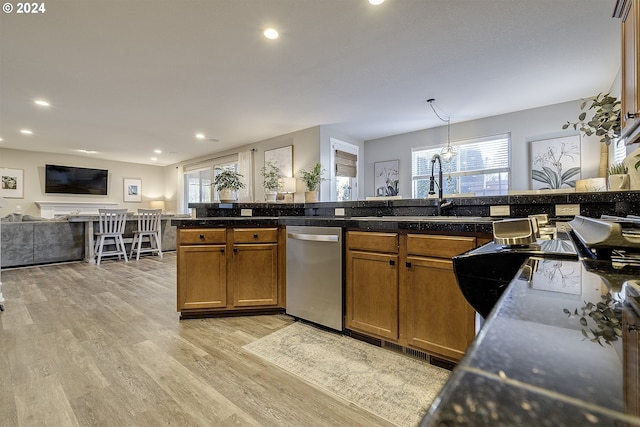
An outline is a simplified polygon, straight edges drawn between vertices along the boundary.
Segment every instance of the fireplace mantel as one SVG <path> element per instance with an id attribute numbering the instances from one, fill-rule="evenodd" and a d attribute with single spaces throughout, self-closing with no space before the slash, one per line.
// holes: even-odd
<path id="1" fill-rule="evenodd" d="M 40 209 L 40 216 L 46 218 L 55 218 L 55 217 L 73 214 L 84 215 L 82 214 L 94 215 L 98 215 L 98 209 L 112 209 L 118 207 L 118 203 L 114 202 L 61 202 L 37 201 L 36 204 Z"/>

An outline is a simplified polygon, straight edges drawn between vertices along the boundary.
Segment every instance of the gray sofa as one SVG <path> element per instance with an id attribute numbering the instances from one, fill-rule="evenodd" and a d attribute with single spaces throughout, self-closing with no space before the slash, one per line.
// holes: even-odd
<path id="1" fill-rule="evenodd" d="M 88 221 L 92 221 L 92 217 L 86 217 L 82 220 L 68 220 L 67 218 L 49 219 L 27 215 L 11 214 L 1 219 L 1 267 L 12 267 L 80 260 L 85 259 L 85 231 Z M 171 218 L 161 220 L 162 251 L 172 251 L 176 249 L 176 227 L 171 225 Z M 127 221 L 124 235 L 128 250 L 129 249 L 134 231 L 137 227 L 137 223 L 133 218 Z"/>
<path id="2" fill-rule="evenodd" d="M 42 220 L 21 216 L 20 221 L 3 219 L 1 226 L 1 267 L 8 267 L 78 260 L 82 260 L 84 256 L 85 223 L 73 223 L 66 221 Z"/>

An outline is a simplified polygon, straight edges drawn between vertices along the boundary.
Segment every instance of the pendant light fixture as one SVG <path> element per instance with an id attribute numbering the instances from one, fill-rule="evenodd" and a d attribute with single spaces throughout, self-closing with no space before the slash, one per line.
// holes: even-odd
<path id="1" fill-rule="evenodd" d="M 445 119 L 439 114 L 434 106 L 435 99 L 430 97 L 427 101 L 436 116 L 442 121 L 447 123 L 447 146 L 442 149 L 440 155 L 443 160 L 447 162 L 451 161 L 457 154 L 457 153 L 451 145 L 450 132 L 450 115 Z"/>

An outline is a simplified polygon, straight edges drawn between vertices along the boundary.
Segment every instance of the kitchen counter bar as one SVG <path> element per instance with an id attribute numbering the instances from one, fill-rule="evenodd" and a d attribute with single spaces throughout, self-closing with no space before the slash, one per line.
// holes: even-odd
<path id="1" fill-rule="evenodd" d="M 614 302 L 607 303 L 607 298 L 624 299 L 619 293 L 624 280 L 640 278 L 638 269 L 616 271 L 611 269 L 609 262 L 600 264 L 530 258 L 502 296 L 473 343 L 421 423 L 421 427 L 444 426 L 640 426 L 637 402 L 638 377 L 637 372 L 638 354 L 637 331 L 621 332 L 621 336 L 609 335 L 609 344 L 602 336 L 599 343 L 593 340 L 593 330 L 600 330 L 592 317 L 586 315 L 587 327 L 581 325 L 582 307 L 589 303 L 613 306 Z M 635 375 L 623 368 L 626 361 L 635 365 Z M 640 324 L 637 317 L 631 317 L 637 328 Z M 626 328 L 626 319 L 618 330 Z M 623 302 L 621 307 L 630 312 Z"/>
<path id="2" fill-rule="evenodd" d="M 281 217 L 214 217 L 190 219 L 186 218 L 177 220 L 171 224 L 180 227 L 224 227 L 229 225 L 234 226 L 260 226 L 281 225 L 339 227 L 352 229 L 373 230 L 383 230 L 396 231 L 400 230 L 413 231 L 451 232 L 470 233 L 492 233 L 492 223 L 495 219 L 487 217 L 444 217 L 430 216 L 416 217 L 412 216 L 382 217 L 354 217 L 350 218 L 340 217 L 298 216 L 283 216 Z"/>

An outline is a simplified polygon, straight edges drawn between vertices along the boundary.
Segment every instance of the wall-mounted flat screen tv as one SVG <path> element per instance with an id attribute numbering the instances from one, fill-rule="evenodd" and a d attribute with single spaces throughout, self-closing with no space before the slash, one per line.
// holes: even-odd
<path id="1" fill-rule="evenodd" d="M 45 167 L 45 193 L 85 194 L 96 195 L 107 195 L 108 177 L 108 170 L 75 167 L 47 164 Z"/>

